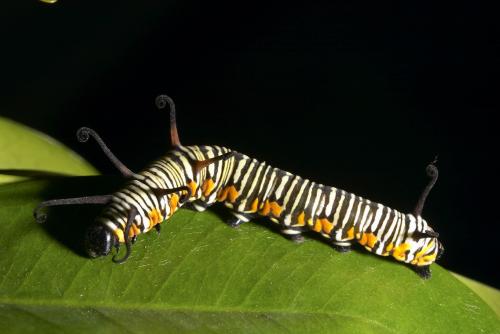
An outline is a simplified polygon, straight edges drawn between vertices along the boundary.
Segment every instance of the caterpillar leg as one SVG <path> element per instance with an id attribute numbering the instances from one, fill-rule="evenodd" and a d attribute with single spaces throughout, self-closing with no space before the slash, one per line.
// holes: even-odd
<path id="1" fill-rule="evenodd" d="M 333 248 L 337 251 L 341 253 L 345 253 L 351 251 L 351 243 L 347 242 L 344 242 L 332 241 L 331 244 Z"/>
<path id="2" fill-rule="evenodd" d="M 228 225 L 234 228 L 235 228 L 246 222 L 248 222 L 252 217 L 252 215 L 233 211 L 231 212 L 232 216 L 227 222 Z"/>
<path id="3" fill-rule="evenodd" d="M 430 266 L 428 265 L 426 266 L 413 266 L 414 271 L 422 278 L 424 279 L 428 279 L 431 278 L 431 273 Z"/>
<path id="4" fill-rule="evenodd" d="M 159 224 L 157 224 L 154 226 L 157 233 L 159 235 L 161 231 L 161 225 Z"/>
<path id="5" fill-rule="evenodd" d="M 304 238 L 300 230 L 287 228 L 283 228 L 281 231 L 282 234 L 289 239 L 296 243 L 300 243 L 304 242 Z"/>

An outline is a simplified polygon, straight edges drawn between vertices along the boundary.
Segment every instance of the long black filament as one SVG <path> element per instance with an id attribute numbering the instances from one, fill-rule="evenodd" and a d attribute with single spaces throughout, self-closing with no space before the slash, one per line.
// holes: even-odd
<path id="1" fill-rule="evenodd" d="M 191 194 L 191 188 L 190 188 L 186 186 L 181 186 L 181 187 L 165 189 L 157 188 L 152 188 L 152 190 L 155 194 L 158 197 L 162 197 L 169 194 L 180 192 L 186 192 L 186 194 L 185 195 L 181 195 L 179 201 L 180 204 L 184 204 L 189 198 L 189 197 L 195 194 Z"/>
<path id="2" fill-rule="evenodd" d="M 135 207 L 132 207 L 129 213 L 126 225 L 124 232 L 124 239 L 126 248 L 126 252 L 124 256 L 121 258 L 117 258 L 118 254 L 118 253 L 113 256 L 112 261 L 115 263 L 120 264 L 125 262 L 129 257 L 131 253 L 131 241 L 129 237 L 129 234 L 131 227 L 136 215 L 137 215 L 138 211 Z"/>
<path id="3" fill-rule="evenodd" d="M 426 167 L 426 171 L 427 175 L 430 179 L 427 185 L 422 192 L 414 210 L 414 214 L 416 217 L 421 216 L 425 202 L 429 194 L 436 182 L 438 178 L 438 169 L 435 165 L 437 162 L 437 157 Z"/>
<path id="4" fill-rule="evenodd" d="M 53 206 L 68 205 L 96 204 L 107 204 L 111 199 L 113 195 L 97 195 L 95 196 L 89 196 L 73 198 L 57 199 L 49 200 L 41 202 L 34 210 L 34 216 L 38 224 L 39 223 L 44 223 L 48 216 L 44 213 L 39 213 L 42 208 Z"/>
<path id="5" fill-rule="evenodd" d="M 132 177 L 135 174 L 129 169 L 114 155 L 101 138 L 95 131 L 87 127 L 81 127 L 77 132 L 77 137 L 78 141 L 83 143 L 88 141 L 88 140 L 91 135 L 101 148 L 103 152 L 114 165 L 122 174 L 124 176 L 128 178 Z"/>

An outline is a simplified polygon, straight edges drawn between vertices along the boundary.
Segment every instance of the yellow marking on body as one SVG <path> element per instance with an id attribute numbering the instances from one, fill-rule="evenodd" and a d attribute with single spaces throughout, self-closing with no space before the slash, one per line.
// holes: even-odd
<path id="1" fill-rule="evenodd" d="M 308 218 L 310 219 L 307 219 L 307 223 L 309 226 L 313 226 L 314 222 L 313 222 L 312 218 Z"/>
<path id="2" fill-rule="evenodd" d="M 419 258 L 418 263 L 417 265 L 422 266 L 422 265 L 426 265 L 435 261 L 436 257 L 436 254 L 429 254 L 431 255 L 424 256 Z"/>
<path id="3" fill-rule="evenodd" d="M 304 226 L 305 224 L 305 213 L 303 210 L 297 217 L 297 225 L 300 226 Z"/>
<path id="4" fill-rule="evenodd" d="M 393 249 L 394 245 L 392 242 L 388 244 L 385 249 L 386 252 L 389 252 Z"/>
<path id="5" fill-rule="evenodd" d="M 350 240 L 354 239 L 354 227 L 352 227 L 346 232 L 347 236 L 347 239 Z"/>
<path id="6" fill-rule="evenodd" d="M 163 218 L 159 210 L 155 208 L 151 211 L 150 211 L 148 215 L 149 215 L 150 227 L 151 228 L 160 223 L 163 221 Z"/>
<path id="7" fill-rule="evenodd" d="M 415 255 L 415 256 L 414 260 L 410 263 L 415 264 L 423 263 L 424 261 L 420 262 L 422 258 L 426 258 L 430 256 L 434 256 L 434 257 L 436 256 L 432 254 L 427 256 L 423 256 L 430 248 L 434 246 L 434 240 L 431 240 L 427 245 L 418 252 Z"/>
<path id="8" fill-rule="evenodd" d="M 118 228 L 117 228 L 113 231 L 114 233 L 117 237 L 120 243 L 124 243 L 125 242 L 124 237 L 124 233 L 122 229 Z"/>
<path id="9" fill-rule="evenodd" d="M 192 179 L 190 182 L 189 181 L 187 185 L 191 190 L 191 197 L 194 196 L 195 196 L 196 192 L 198 185 L 197 187 L 196 181 L 195 183 Z"/>
<path id="10" fill-rule="evenodd" d="M 252 203 L 250 209 L 251 212 L 256 212 L 258 208 L 258 198 L 256 198 Z"/>
<path id="11" fill-rule="evenodd" d="M 177 208 L 179 199 L 179 196 L 177 194 L 173 194 L 169 202 L 170 212 L 170 216 L 174 213 Z"/>
<path id="12" fill-rule="evenodd" d="M 358 241 L 360 244 L 364 246 L 367 242 L 368 236 L 367 238 L 367 233 L 363 233 L 361 236 L 361 237 Z"/>
<path id="13" fill-rule="evenodd" d="M 206 197 L 210 195 L 215 186 L 215 184 L 212 179 L 207 179 L 209 180 L 205 180 L 201 187 L 203 195 Z"/>
<path id="14" fill-rule="evenodd" d="M 427 252 L 434 244 L 434 240 L 430 240 L 432 241 L 430 242 L 420 251 L 415 254 L 415 259 L 417 259 L 419 258 Z"/>
<path id="15" fill-rule="evenodd" d="M 375 234 L 371 233 L 367 233 L 367 245 L 369 248 L 373 248 L 376 242 L 377 242 L 377 238 Z"/>
<path id="16" fill-rule="evenodd" d="M 406 257 L 406 250 L 407 252 L 410 248 L 410 244 L 406 243 L 403 243 L 396 247 L 395 247 L 392 254 L 394 258 L 398 259 L 396 260 L 404 261 Z"/>

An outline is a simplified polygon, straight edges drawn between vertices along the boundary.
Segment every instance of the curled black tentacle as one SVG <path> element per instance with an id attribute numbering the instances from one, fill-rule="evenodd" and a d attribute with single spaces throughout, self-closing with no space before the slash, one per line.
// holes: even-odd
<path id="1" fill-rule="evenodd" d="M 163 94 L 159 95 L 155 98 L 155 103 L 158 109 L 164 109 L 168 103 L 170 110 L 170 131 L 171 143 L 173 147 L 181 146 L 178 133 L 176 121 L 176 115 L 175 104 L 172 99 L 167 95 Z"/>
<path id="2" fill-rule="evenodd" d="M 131 253 L 131 247 L 132 241 L 129 236 L 130 230 L 133 223 L 138 212 L 136 208 L 132 207 L 129 213 L 126 226 L 124 232 L 124 239 L 126 248 L 126 252 L 124 256 L 122 258 L 118 258 L 118 253 L 117 253 L 113 256 L 112 261 L 118 264 L 124 263 L 129 257 Z"/>
<path id="3" fill-rule="evenodd" d="M 435 164 L 437 163 L 437 155 L 434 160 L 426 167 L 426 171 L 427 175 L 430 179 L 428 183 L 422 192 L 414 210 L 414 215 L 417 216 L 421 216 L 424 205 L 427 198 L 430 192 L 434 186 L 437 180 L 439 174 L 438 169 Z"/>
<path id="4" fill-rule="evenodd" d="M 101 148 L 103 152 L 114 165 L 122 174 L 124 176 L 128 178 L 133 177 L 134 173 L 127 167 L 114 155 L 101 138 L 95 131 L 87 127 L 81 127 L 76 133 L 78 141 L 84 143 L 88 141 L 91 135 Z"/>
<path id="5" fill-rule="evenodd" d="M 41 207 L 38 207 L 34 210 L 33 214 L 35 219 L 37 223 L 42 224 L 46 222 L 47 218 L 47 214 L 43 212 L 40 212 Z"/>
<path id="6" fill-rule="evenodd" d="M 91 129 L 86 127 L 82 127 L 78 129 L 76 134 L 77 136 L 77 140 L 82 143 L 84 143 L 88 141 L 90 136 L 90 134 L 92 131 L 95 135 L 96 133 Z"/>
<path id="7" fill-rule="evenodd" d="M 158 95 L 155 99 L 155 104 L 158 109 L 164 109 L 167 105 L 168 104 L 170 108 L 170 110 L 174 110 L 174 114 L 175 112 L 175 102 L 174 104 L 172 97 L 171 99 L 168 95 L 162 94 L 160 95 Z"/>
<path id="8" fill-rule="evenodd" d="M 435 162 L 431 162 L 426 168 L 426 172 L 429 178 L 433 179 L 437 179 L 439 173 L 438 168 L 434 165 Z"/>

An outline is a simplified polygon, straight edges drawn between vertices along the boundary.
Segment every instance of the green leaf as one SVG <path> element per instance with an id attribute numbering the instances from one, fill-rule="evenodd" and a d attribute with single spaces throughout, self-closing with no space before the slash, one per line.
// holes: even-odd
<path id="1" fill-rule="evenodd" d="M 161 235 L 149 233 L 140 237 L 128 262 L 122 265 L 113 264 L 109 257 L 91 260 L 83 256 L 82 235 L 101 208 L 80 206 L 51 208 L 48 222 L 43 225 L 36 224 L 32 216 L 32 209 L 43 199 L 110 193 L 124 181 L 119 178 L 97 177 L 76 177 L 13 183 L 0 185 L 0 220 L 2 228 L 0 235 L 0 333 L 86 333 L 90 332 L 161 333 L 260 333 L 265 332 L 334 333 L 500 333 L 499 319 L 479 297 L 439 266 L 433 265 L 433 279 L 423 281 L 409 269 L 395 262 L 369 254 L 362 250 L 341 255 L 319 240 L 308 239 L 304 244 L 296 245 L 271 230 L 266 222 L 244 224 L 238 229 L 230 229 L 213 210 L 202 214 L 182 210 L 163 226 Z M 1 168 L 45 170 L 76 175 L 94 173 L 94 169 L 70 152 L 51 140 L 4 120 L 0 120 Z"/>
<path id="2" fill-rule="evenodd" d="M 40 175 L 42 171 L 46 174 L 52 173 L 70 175 L 96 175 L 97 171 L 79 156 L 65 147 L 54 139 L 46 135 L 10 120 L 0 117 L 0 184 L 10 182 L 23 180 L 26 178 L 19 175 L 35 176 Z"/>
<path id="3" fill-rule="evenodd" d="M 307 239 L 305 243 L 297 245 L 271 230 L 266 222 L 244 224 L 238 229 L 229 228 L 214 211 L 202 213 L 180 210 L 170 221 L 163 223 L 161 235 L 151 232 L 140 236 L 128 261 L 122 265 L 115 265 L 109 257 L 92 260 L 82 257 L 80 243 L 84 229 L 100 209 L 94 207 L 52 208 L 46 225 L 38 225 L 33 221 L 32 210 L 40 199 L 109 192 L 117 186 L 115 180 L 108 182 L 102 177 L 83 177 L 64 180 L 22 182 L 0 186 L 0 218 L 3 226 L 0 235 L 0 332 L 75 333 L 101 332 L 150 333 L 277 333 L 287 332 L 308 333 L 500 333 L 500 321 L 494 313 L 477 295 L 438 265 L 433 265 L 433 278 L 424 281 L 405 266 L 360 250 L 345 254 L 337 253 L 321 240 Z"/>
<path id="4" fill-rule="evenodd" d="M 472 290 L 476 293 L 494 310 L 496 314 L 500 317 L 500 290 L 491 287 L 487 285 L 483 284 L 479 282 L 463 276 L 456 273 L 452 273 L 455 277 Z"/>

